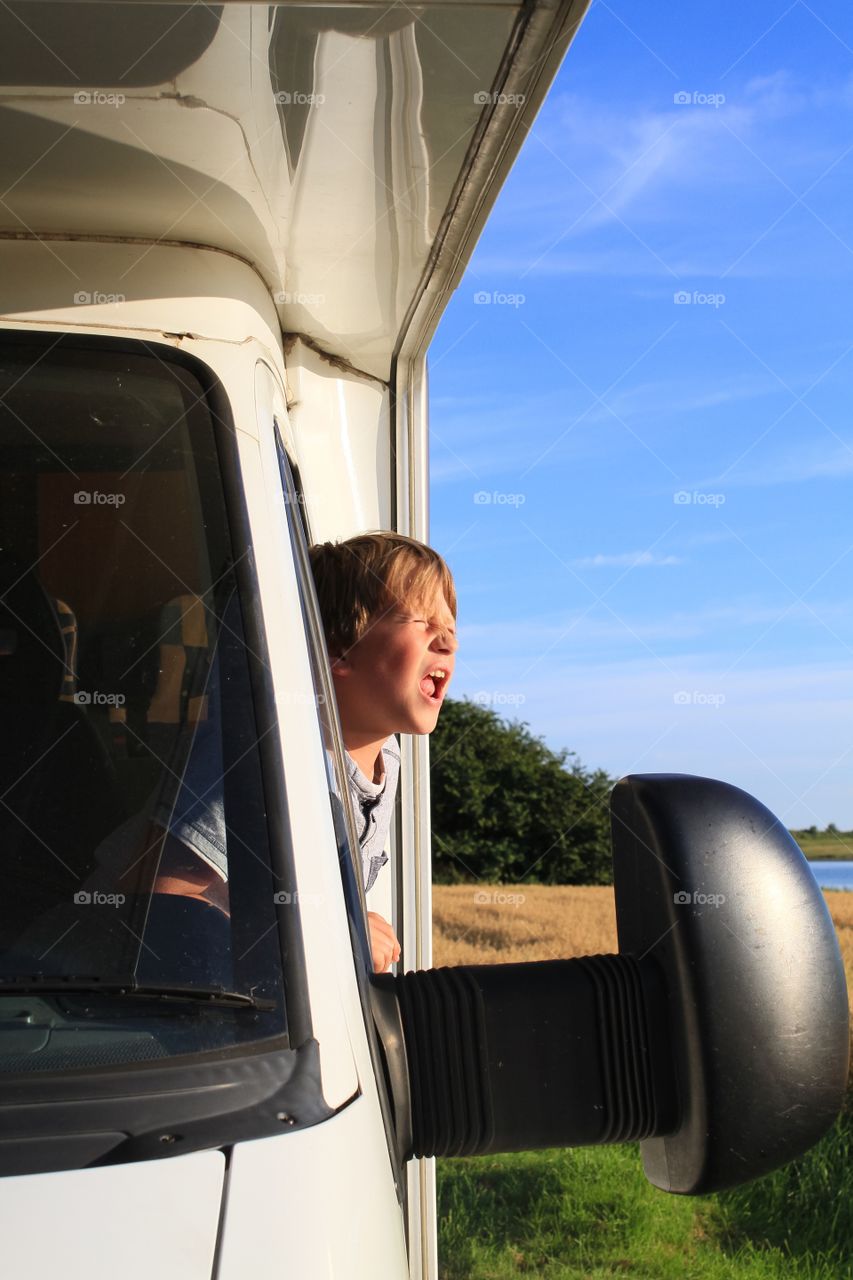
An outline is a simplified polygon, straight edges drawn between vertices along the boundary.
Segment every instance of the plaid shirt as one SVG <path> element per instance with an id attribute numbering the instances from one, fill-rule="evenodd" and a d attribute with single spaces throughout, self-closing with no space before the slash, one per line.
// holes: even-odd
<path id="1" fill-rule="evenodd" d="M 377 782 L 368 779 L 347 752 L 346 761 L 349 787 L 354 807 L 361 855 L 365 892 L 373 886 L 380 870 L 389 859 L 384 849 L 393 813 L 400 766 L 399 745 L 392 735 L 386 741 L 381 752 L 382 775 Z"/>

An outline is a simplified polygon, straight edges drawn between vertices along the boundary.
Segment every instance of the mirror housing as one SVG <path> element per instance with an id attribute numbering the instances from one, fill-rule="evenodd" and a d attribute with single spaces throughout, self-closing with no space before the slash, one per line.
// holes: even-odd
<path id="1" fill-rule="evenodd" d="M 762 1175 L 809 1149 L 831 1125 L 843 1104 L 849 1069 L 849 1006 L 843 962 L 825 900 L 796 841 L 772 813 L 747 793 L 724 783 L 697 777 L 665 774 L 628 777 L 618 783 L 610 796 L 619 953 L 654 955 L 667 976 L 674 1061 L 682 1114 L 676 1132 L 644 1141 L 641 1151 L 647 1178 L 667 1191 L 697 1192 L 716 1190 Z"/>
<path id="2" fill-rule="evenodd" d="M 647 1178 L 665 1190 L 695 1194 L 722 1189 L 758 1176 L 800 1155 L 829 1129 L 843 1102 L 849 1066 L 849 1017 L 844 969 L 826 903 L 798 846 L 771 813 L 746 793 L 721 782 L 682 775 L 639 775 L 619 781 L 610 797 L 619 954 L 523 964 L 467 966 L 372 977 L 372 997 L 396 1117 L 399 1155 L 456 1155 L 639 1140 Z"/>

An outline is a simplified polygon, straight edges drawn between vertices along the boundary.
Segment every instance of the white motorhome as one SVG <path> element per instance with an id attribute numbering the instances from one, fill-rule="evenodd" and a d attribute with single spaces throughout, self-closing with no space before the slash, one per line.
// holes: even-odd
<path id="1" fill-rule="evenodd" d="M 647 1176 L 667 1190 L 696 1193 L 760 1175 L 816 1142 L 838 1112 L 847 1075 L 847 995 L 836 940 L 821 896 L 789 835 L 755 800 L 724 784 L 672 775 L 623 779 L 612 796 L 620 955 L 541 964 L 431 970 L 428 742 L 405 738 L 390 869 L 369 904 L 392 920 L 403 950 L 394 975 L 372 976 L 339 729 L 306 546 L 381 526 L 428 539 L 427 346 L 497 193 L 581 19 L 587 0 L 422 0 L 417 4 L 193 4 L 11 0 L 0 9 L 0 691 L 3 703 L 0 779 L 0 1268 L 4 1276 L 180 1280 L 422 1278 L 436 1276 L 433 1156 L 641 1139 Z M 152 823 L 179 785 L 184 801 L 221 805 L 227 837 L 227 912 L 185 896 L 152 892 Z"/>

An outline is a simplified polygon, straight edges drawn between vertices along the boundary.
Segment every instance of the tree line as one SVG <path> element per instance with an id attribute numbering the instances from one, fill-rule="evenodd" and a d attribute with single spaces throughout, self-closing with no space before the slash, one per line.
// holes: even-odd
<path id="1" fill-rule="evenodd" d="M 494 710 L 467 700 L 446 699 L 430 742 L 433 849 L 433 875 L 436 883 L 483 881 L 558 884 L 603 884 L 612 882 L 608 798 L 613 781 L 604 770 L 587 770 L 569 750 L 553 751 L 523 723 L 503 721 Z"/>

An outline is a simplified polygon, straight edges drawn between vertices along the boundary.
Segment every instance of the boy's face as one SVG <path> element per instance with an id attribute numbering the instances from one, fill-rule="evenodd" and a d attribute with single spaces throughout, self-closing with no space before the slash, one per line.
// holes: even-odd
<path id="1" fill-rule="evenodd" d="M 404 606 L 396 602 L 372 620 L 362 638 L 341 657 L 332 656 L 332 669 L 344 738 L 357 736 L 367 742 L 386 738 L 393 733 L 429 734 L 434 728 L 451 678 L 456 647 L 455 621 L 442 592 L 435 599 L 418 607 L 408 600 Z"/>

